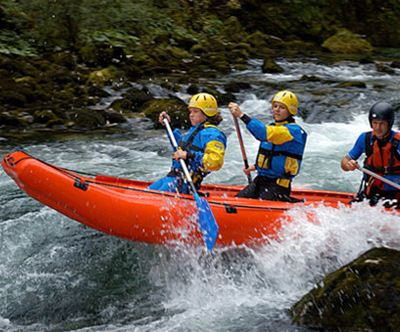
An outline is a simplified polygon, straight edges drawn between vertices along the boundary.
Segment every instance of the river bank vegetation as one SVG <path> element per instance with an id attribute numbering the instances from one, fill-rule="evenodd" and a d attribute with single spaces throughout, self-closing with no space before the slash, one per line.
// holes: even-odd
<path id="1" fill-rule="evenodd" d="M 381 56 L 383 47 L 387 58 L 387 48 L 400 48 L 400 1 L 389 1 L 382 4 L 378 1 L 270 1 L 266 2 L 246 0 L 198 1 L 181 0 L 161 1 L 76 1 L 37 0 L 25 1 L 4 0 L 0 6 L 0 129 L 3 135 L 30 130 L 64 131 L 73 130 L 83 131 L 98 128 L 114 128 L 131 116 L 144 115 L 153 119 L 152 111 L 159 112 L 160 106 L 144 85 L 133 87 L 130 83 L 150 80 L 177 92 L 185 83 L 189 94 L 204 90 L 216 94 L 221 105 L 233 97 L 231 93 L 242 89 L 239 83 L 218 88 L 203 82 L 208 78 L 246 68 L 248 60 L 252 58 L 263 59 L 262 71 L 270 73 L 282 72 L 282 68 L 274 61 L 278 57 L 301 57 L 318 56 L 323 62 L 350 59 L 358 61 L 373 61 Z M 121 97 L 107 108 L 97 109 L 93 106 L 109 94 L 102 88 L 108 84 L 124 91 Z M 182 125 L 184 104 L 175 98 L 167 98 L 168 106 Z M 390 66 L 377 63 L 383 71 L 391 71 Z M 389 64 L 396 67 L 399 59 L 395 55 Z"/>

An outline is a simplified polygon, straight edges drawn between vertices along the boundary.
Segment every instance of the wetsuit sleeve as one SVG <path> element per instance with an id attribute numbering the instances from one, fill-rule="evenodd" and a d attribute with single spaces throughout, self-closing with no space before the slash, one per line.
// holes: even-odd
<path id="1" fill-rule="evenodd" d="M 277 145 L 286 143 L 293 140 L 293 136 L 290 131 L 286 126 L 267 126 L 257 119 L 252 118 L 247 125 L 248 129 L 257 140 L 262 141 L 267 141 Z"/>
<path id="2" fill-rule="evenodd" d="M 365 137 L 366 133 L 362 133 L 358 138 L 355 144 L 351 150 L 347 154 L 351 159 L 356 160 L 366 151 L 365 142 L 366 138 Z"/>

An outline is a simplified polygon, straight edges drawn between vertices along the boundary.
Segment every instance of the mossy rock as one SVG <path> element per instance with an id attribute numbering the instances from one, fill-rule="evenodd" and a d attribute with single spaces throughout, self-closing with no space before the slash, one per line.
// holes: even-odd
<path id="1" fill-rule="evenodd" d="M 280 73 L 284 72 L 284 69 L 280 66 L 270 57 L 265 57 L 263 63 L 262 68 L 262 72 L 265 73 Z"/>
<path id="2" fill-rule="evenodd" d="M 289 310 L 294 322 L 304 327 L 335 331 L 397 331 L 400 324 L 400 252 L 389 248 L 373 248 L 352 262 L 325 277 L 321 284 L 306 295 Z"/>
<path id="3" fill-rule="evenodd" d="M 187 104 L 181 100 L 177 98 L 171 98 L 169 99 L 164 98 L 160 99 L 154 99 L 145 103 L 141 108 L 140 111 L 144 113 L 146 117 L 152 120 L 156 129 L 164 128 L 158 121 L 159 114 L 164 111 L 168 113 L 171 119 L 171 125 L 174 127 L 185 128 L 189 128 L 190 126 L 188 109 L 187 108 Z"/>
<path id="4" fill-rule="evenodd" d="M 55 114 L 54 114 L 52 110 L 48 109 L 45 110 L 41 110 L 35 111 L 33 115 L 35 124 L 36 123 L 45 124 L 49 124 L 49 126 L 56 124 L 62 124 L 63 120 Z"/>
<path id="5" fill-rule="evenodd" d="M 116 80 L 118 76 L 119 73 L 115 66 L 109 66 L 109 67 L 94 71 L 89 74 L 87 83 L 90 84 L 97 86 L 103 86 L 107 84 L 112 82 L 112 80 Z"/>
<path id="6" fill-rule="evenodd" d="M 319 77 L 312 75 L 302 75 L 300 79 L 300 81 L 313 82 L 319 82 L 323 80 Z"/>
<path id="7" fill-rule="evenodd" d="M 15 127 L 19 128 L 22 127 L 26 127 L 28 123 L 22 119 L 21 118 L 18 113 L 19 112 L 0 111 L 0 128 L 5 127 Z"/>
<path id="8" fill-rule="evenodd" d="M 86 88 L 86 94 L 90 96 L 103 98 L 108 97 L 112 96 L 111 95 L 101 87 L 91 85 Z"/>
<path id="9" fill-rule="evenodd" d="M 368 41 L 353 33 L 346 29 L 339 30 L 335 35 L 330 37 L 323 42 L 322 47 L 334 53 L 339 53 L 356 54 L 365 53 L 369 54 L 373 51 L 373 47 L 371 45 Z"/>
<path id="10" fill-rule="evenodd" d="M 106 121 L 106 124 L 125 123 L 128 120 L 119 112 L 111 110 L 105 110 L 102 114 Z"/>
<path id="11" fill-rule="evenodd" d="M 76 66 L 76 61 L 75 56 L 70 52 L 66 51 L 64 52 L 56 52 L 52 54 L 49 55 L 49 60 L 60 66 L 67 68 L 69 70 L 74 70 Z"/>
<path id="12" fill-rule="evenodd" d="M 27 98 L 22 94 L 17 91 L 9 90 L 3 90 L 3 91 L 0 96 L 0 101 L 5 105 L 20 107 L 26 106 L 27 102 Z"/>
<path id="13" fill-rule="evenodd" d="M 265 49 L 270 50 L 268 49 L 281 48 L 285 46 L 284 42 L 281 38 L 274 36 L 268 35 L 258 30 L 253 33 L 247 36 L 245 40 L 246 42 L 250 44 L 252 48 L 256 50 Z"/>
<path id="14" fill-rule="evenodd" d="M 125 55 L 123 49 L 119 47 L 115 47 L 110 45 L 105 44 L 101 45 L 91 44 L 82 45 L 78 51 L 78 56 L 79 54 L 78 60 L 90 66 L 95 67 L 106 67 L 112 64 L 116 58 L 119 62 L 121 59 L 125 59 Z"/>
<path id="15" fill-rule="evenodd" d="M 247 64 L 248 58 L 249 60 L 250 54 L 252 52 L 249 52 L 245 49 L 234 49 L 230 51 L 229 52 L 228 58 L 231 64 L 232 62 L 234 65 L 239 64 Z"/>
<path id="16" fill-rule="evenodd" d="M 106 123 L 106 120 L 101 111 L 92 110 L 86 109 L 79 109 L 81 110 L 70 111 L 67 113 L 68 119 L 72 122 L 69 126 L 79 129 L 94 129 L 103 127 Z"/>
<path id="17" fill-rule="evenodd" d="M 223 24 L 223 27 L 221 31 L 221 34 L 225 36 L 227 40 L 233 41 L 239 43 L 246 37 L 247 33 L 246 33 L 237 17 L 233 16 L 231 16 L 225 20 Z"/>
<path id="18" fill-rule="evenodd" d="M 338 88 L 352 88 L 350 87 L 359 88 L 363 88 L 363 89 L 367 87 L 366 83 L 365 82 L 357 81 L 349 81 L 347 82 L 342 82 L 337 85 Z"/>
<path id="19" fill-rule="evenodd" d="M 395 74 L 395 70 L 390 66 L 384 63 L 378 62 L 376 62 L 375 65 L 377 71 L 380 72 L 385 73 L 391 75 Z"/>
<path id="20" fill-rule="evenodd" d="M 239 91 L 243 90 L 247 90 L 251 89 L 251 87 L 250 83 L 238 81 L 231 81 L 224 85 L 225 91 L 233 93 L 241 92 Z"/>
<path id="21" fill-rule="evenodd" d="M 121 113 L 128 113 L 133 111 L 133 104 L 130 100 L 125 98 L 121 98 L 121 99 L 114 100 L 109 107 L 108 110 L 113 111 L 115 111 Z"/>
<path id="22" fill-rule="evenodd" d="M 194 45 L 193 46 L 190 50 L 190 53 L 199 55 L 202 54 L 206 56 L 210 54 L 211 53 L 221 53 L 222 51 L 222 56 L 226 48 L 226 41 L 223 37 L 219 36 L 214 36 L 208 38 L 204 37 L 203 39 L 200 39 L 198 43 Z"/>
<path id="23" fill-rule="evenodd" d="M 130 102 L 131 102 L 131 111 L 134 112 L 139 112 L 142 105 L 151 100 L 154 98 L 148 89 L 146 88 L 139 89 L 135 88 L 131 88 L 124 93 L 123 93 L 122 97 Z"/>

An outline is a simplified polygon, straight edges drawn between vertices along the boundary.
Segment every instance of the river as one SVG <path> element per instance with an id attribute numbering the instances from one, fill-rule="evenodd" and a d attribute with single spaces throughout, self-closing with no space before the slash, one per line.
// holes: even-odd
<path id="1" fill-rule="evenodd" d="M 400 226 L 397 215 L 386 213 L 380 208 L 370 208 L 362 203 L 351 209 L 344 207 L 337 209 L 320 206 L 315 211 L 318 223 L 307 222 L 306 207 L 291 210 L 294 221 L 283 228 L 280 239 L 256 248 L 241 248 L 218 249 L 211 256 L 205 255 L 202 248 L 156 246 L 130 242 L 99 233 L 71 220 L 27 197 L 4 172 L 0 170 L 0 330 L 11 331 L 276 331 L 308 331 L 292 325 L 287 310 L 328 273 L 349 262 L 371 247 L 384 245 L 400 250 Z M 305 120 L 298 120 L 309 135 L 301 173 L 293 186 L 342 191 L 357 191 L 361 176 L 359 172 L 345 173 L 340 170 L 340 161 L 361 132 L 369 129 L 367 114 L 369 108 L 376 100 L 395 101 L 400 83 L 400 70 L 392 75 L 377 72 L 374 65 L 349 62 L 328 66 L 311 59 L 282 59 L 278 62 L 286 71 L 282 74 L 262 74 L 260 60 L 251 60 L 248 69 L 215 79 L 217 83 L 232 80 L 251 83 L 251 89 L 241 91 L 236 96 L 244 111 L 267 122 L 271 120 L 269 100 L 278 88 L 290 88 L 298 94 Z M 91 173 L 100 173 L 134 179 L 153 180 L 166 174 L 170 165 L 170 151 L 166 134 L 149 128 L 149 122 L 133 118 L 128 125 L 131 130 L 124 134 L 89 134 L 21 143 L 1 139 L 0 155 L 18 149 L 23 149 L 36 157 L 59 166 Z M 207 183 L 245 184 L 240 151 L 232 120 L 223 104 L 221 108 L 224 119 L 222 127 L 229 138 L 224 169 L 207 177 Z M 254 160 L 259 143 L 241 126 L 249 160 Z M 340 83 L 346 81 L 363 81 L 367 87 L 341 88 Z M 149 85 L 153 92 L 161 96 L 169 92 L 157 86 Z M 183 99 L 190 97 L 183 91 L 176 94 Z"/>

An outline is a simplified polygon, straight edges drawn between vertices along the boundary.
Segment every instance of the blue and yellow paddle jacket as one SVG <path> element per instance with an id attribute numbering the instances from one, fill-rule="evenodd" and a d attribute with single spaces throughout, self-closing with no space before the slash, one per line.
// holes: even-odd
<path id="1" fill-rule="evenodd" d="M 188 152 L 188 158 L 186 159 L 186 163 L 190 172 L 197 175 L 201 174 L 201 178 L 205 176 L 210 172 L 219 170 L 223 166 L 225 151 L 227 140 L 225 135 L 217 126 L 207 123 L 203 123 L 191 127 L 188 132 L 184 135 L 176 128 L 173 132 L 175 138 L 179 145 L 179 148 Z M 181 171 L 182 169 L 179 161 L 173 159 L 172 166 L 173 170 Z"/>
<path id="2" fill-rule="evenodd" d="M 292 179 L 299 173 L 306 142 L 307 136 L 306 132 L 296 123 L 281 122 L 270 125 L 266 125 L 257 119 L 247 117 L 245 121 L 248 129 L 257 140 L 261 141 L 255 164 L 258 175 L 274 179 L 277 179 L 277 184 L 287 188 L 290 184 Z"/>

